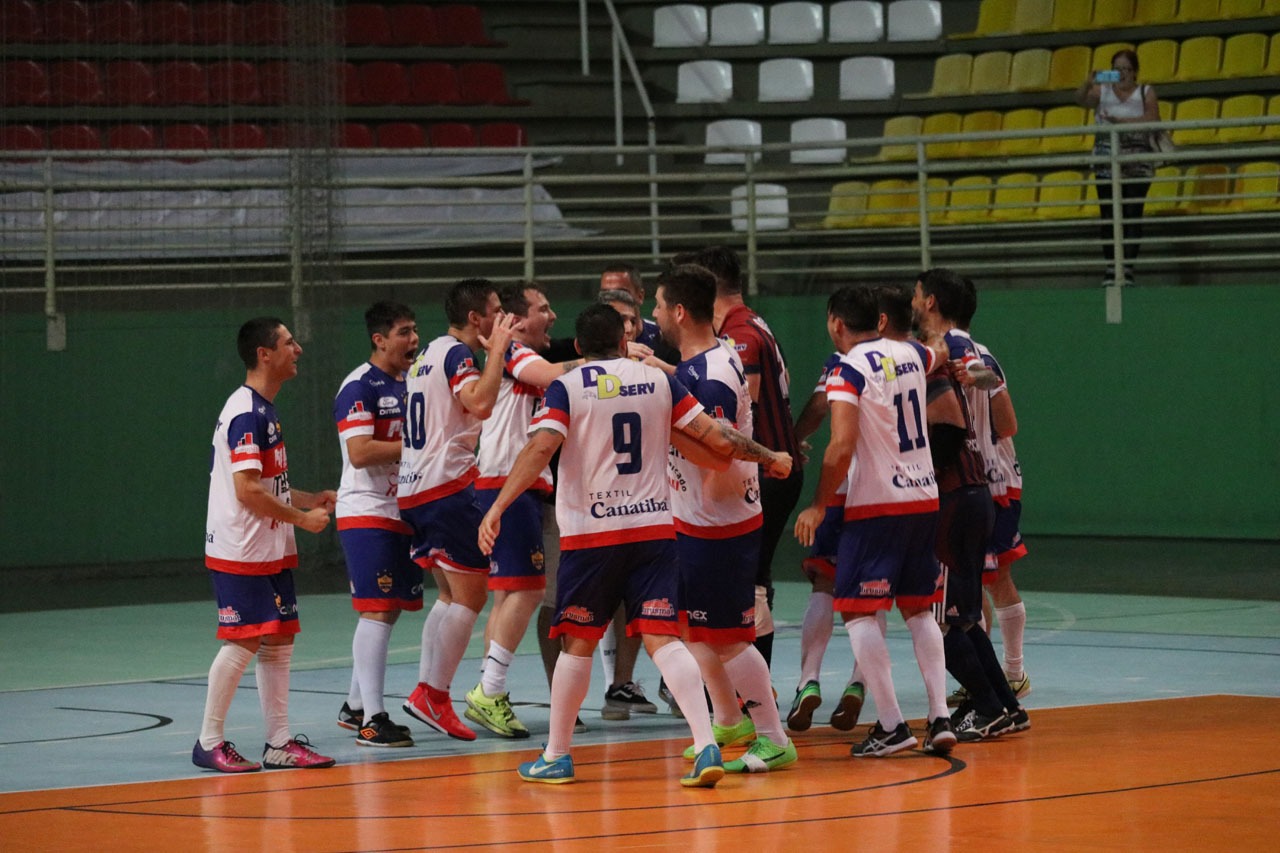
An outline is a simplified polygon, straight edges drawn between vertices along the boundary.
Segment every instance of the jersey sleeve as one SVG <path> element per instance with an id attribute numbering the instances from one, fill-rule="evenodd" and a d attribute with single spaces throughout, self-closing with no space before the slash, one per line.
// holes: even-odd
<path id="1" fill-rule="evenodd" d="M 847 361 L 840 360 L 829 372 L 825 388 L 829 403 L 838 401 L 858 405 L 862 394 L 866 386 L 866 377 Z"/>
<path id="2" fill-rule="evenodd" d="M 697 386 L 696 400 L 706 412 L 718 421 L 735 428 L 739 421 L 738 398 L 736 391 L 723 382 L 711 378 Z"/>
<path id="3" fill-rule="evenodd" d="M 698 401 L 679 380 L 673 376 L 667 375 L 667 380 L 670 386 L 672 403 L 672 426 L 676 428 L 682 428 L 696 418 L 703 410 Z"/>
<path id="4" fill-rule="evenodd" d="M 567 389 L 561 379 L 556 379 L 546 390 L 538 408 L 534 413 L 529 429 L 530 434 L 540 429 L 550 429 L 567 436 L 570 419 L 569 401 Z"/>
<path id="5" fill-rule="evenodd" d="M 480 372 L 476 365 L 474 355 L 465 344 L 459 343 L 450 348 L 444 357 L 444 365 L 451 392 L 456 396 L 463 386 L 470 382 L 479 380 Z"/>
<path id="6" fill-rule="evenodd" d="M 744 374 L 760 374 L 762 370 L 761 341 L 759 336 L 753 333 L 749 327 L 741 326 L 730 330 L 726 338 L 742 363 Z"/>
<path id="7" fill-rule="evenodd" d="M 906 342 L 915 349 L 923 364 L 926 376 L 932 375 L 939 366 L 937 353 L 933 349 L 913 340 L 910 340 Z"/>
<path id="8" fill-rule="evenodd" d="M 507 373 L 513 378 L 522 382 L 522 375 L 529 366 L 546 361 L 529 347 L 520 342 L 512 341 L 506 352 L 504 366 Z"/>
<path id="9" fill-rule="evenodd" d="M 818 382 L 812 393 L 825 395 L 826 391 L 826 383 L 832 371 L 841 361 L 841 357 L 839 353 L 832 353 L 823 364 Z"/>
<path id="10" fill-rule="evenodd" d="M 360 381 L 352 381 L 343 387 L 335 398 L 334 409 L 334 416 L 340 439 L 344 441 L 356 436 L 367 435 L 372 437 L 375 433 L 375 413 L 377 409 L 377 396 L 373 388 Z"/>
<path id="11" fill-rule="evenodd" d="M 253 470 L 260 471 L 264 470 L 263 450 L 267 445 L 267 438 L 264 420 L 250 411 L 238 415 L 232 419 L 225 435 L 230 449 L 231 467 L 232 472 Z"/>

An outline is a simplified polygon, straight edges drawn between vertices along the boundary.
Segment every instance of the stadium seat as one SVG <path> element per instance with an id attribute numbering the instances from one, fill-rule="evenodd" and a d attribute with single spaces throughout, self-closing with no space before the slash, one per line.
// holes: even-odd
<path id="1" fill-rule="evenodd" d="M 1251 162 L 1241 165 L 1237 171 L 1233 194 L 1229 207 L 1236 212 L 1243 212 L 1280 209 L 1280 164 L 1273 162 Z"/>
<path id="2" fill-rule="evenodd" d="M 387 10 L 390 27 L 390 44 L 400 46 L 435 46 L 441 43 L 438 21 L 433 7 L 418 3 L 391 5 Z"/>
<path id="3" fill-rule="evenodd" d="M 754 213 L 755 231 L 776 230 L 786 230 L 789 226 L 789 210 L 786 186 L 768 183 L 756 183 L 754 187 L 754 210 L 750 203 L 752 187 L 745 185 L 734 187 L 731 192 L 731 224 L 734 231 L 748 231 L 750 227 L 750 216 Z"/>
<path id="4" fill-rule="evenodd" d="M 337 131 L 335 143 L 341 148 L 351 149 L 360 148 L 374 148 L 374 136 L 372 131 L 366 124 L 348 122 L 341 125 Z"/>
<path id="5" fill-rule="evenodd" d="M 828 211 L 822 222 L 822 227 L 829 229 L 856 228 L 862 226 L 865 216 L 870 188 L 865 181 L 847 181 L 835 184 L 832 188 L 828 204 Z"/>
<path id="6" fill-rule="evenodd" d="M 282 45 L 288 43 L 289 33 L 289 10 L 282 0 L 258 0 L 242 6 L 240 18 L 242 29 L 237 41 L 249 45 Z"/>
<path id="7" fill-rule="evenodd" d="M 704 139 L 706 147 L 733 147 L 756 149 L 749 152 L 753 161 L 759 161 L 761 154 L 758 149 L 762 142 L 762 130 L 759 121 L 744 119 L 725 119 L 707 123 Z M 748 152 L 738 151 L 708 151 L 704 157 L 704 163 L 714 165 L 739 165 L 746 162 Z"/>
<path id="8" fill-rule="evenodd" d="M 1218 118 L 1219 102 L 1215 98 L 1201 97 L 1181 101 L 1176 105 L 1173 118 L 1177 121 L 1212 120 Z M 1211 127 L 1192 129 L 1176 129 L 1172 131 L 1173 142 L 1179 146 L 1209 145 L 1217 143 L 1217 129 Z"/>
<path id="9" fill-rule="evenodd" d="M 970 82 L 970 93 L 977 94 L 999 93 L 1010 91 L 1010 76 L 1011 54 L 1007 51 L 990 51 L 974 56 Z"/>
<path id="10" fill-rule="evenodd" d="M 202 124 L 188 123 L 166 125 L 162 132 L 163 148 L 173 150 L 207 150 L 212 148 L 211 136 L 208 128 Z"/>
<path id="11" fill-rule="evenodd" d="M 1220 0 L 1219 17 L 1228 20 L 1260 17 L 1264 15 L 1262 0 Z"/>
<path id="12" fill-rule="evenodd" d="M 963 119 L 960 114 L 951 112 L 929 114 L 923 120 L 920 133 L 924 136 L 930 137 L 942 134 L 955 134 L 960 132 Z M 925 149 L 927 159 L 931 160 L 956 158 L 960 156 L 960 142 L 953 140 L 936 142 L 926 142 Z"/>
<path id="13" fill-rule="evenodd" d="M 30 106 L 48 104 L 50 96 L 47 73 L 43 65 L 27 60 L 9 60 L 0 65 L 0 85 L 2 92 L 0 96 L 0 106 Z"/>
<path id="14" fill-rule="evenodd" d="M 249 123 L 234 123 L 220 126 L 214 131 L 214 144 L 216 148 L 227 150 L 247 150 L 264 149 L 270 147 L 267 134 L 260 125 Z"/>
<path id="15" fill-rule="evenodd" d="M 1018 51 L 1012 55 L 1010 69 L 1010 89 L 1016 92 L 1037 92 L 1049 89 L 1049 80 L 1052 52 L 1045 48 L 1031 48 Z"/>
<path id="16" fill-rule="evenodd" d="M 1180 47 L 1176 80 L 1182 82 L 1217 79 L 1220 75 L 1222 60 L 1222 38 L 1215 36 L 1201 36 L 1184 40 Z"/>
<path id="17" fill-rule="evenodd" d="M 242 7 L 236 3 L 216 0 L 212 2 L 196 2 L 192 7 L 192 20 L 194 32 L 194 39 L 197 44 L 216 45 L 223 45 L 235 43 L 243 29 L 241 21 Z"/>
<path id="18" fill-rule="evenodd" d="M 92 27 L 91 16 L 87 5 L 79 0 L 49 0 L 43 4 L 43 24 L 44 40 L 52 44 L 85 43 L 91 41 Z M 5 41 L 11 43 L 16 40 L 6 31 L 4 37 Z"/>
<path id="19" fill-rule="evenodd" d="M 1280 32 L 1272 36 L 1266 65 L 1264 68 L 1264 74 L 1268 76 L 1280 76 Z"/>
<path id="20" fill-rule="evenodd" d="M 102 141 L 99 131 L 91 126 L 81 124 L 58 125 L 49 130 L 49 148 L 53 150 L 84 151 L 95 151 L 102 149 Z"/>
<path id="21" fill-rule="evenodd" d="M 883 5 L 877 0 L 842 0 L 831 5 L 828 11 L 828 30 L 827 41 L 833 43 L 860 43 L 877 42 L 884 38 L 885 31 Z"/>
<path id="22" fill-rule="evenodd" d="M 513 97 L 509 92 L 506 75 L 502 66 L 492 62 L 466 62 L 458 67 L 459 91 L 463 103 L 505 106 L 527 106 L 529 101 Z"/>
<path id="23" fill-rule="evenodd" d="M 1227 38 L 1224 43 L 1220 76 L 1226 78 L 1260 77 L 1266 75 L 1266 67 L 1268 44 L 1268 37 L 1261 33 L 1241 33 Z"/>
<path id="24" fill-rule="evenodd" d="M 1084 130 L 1088 122 L 1085 110 L 1080 107 L 1072 105 L 1064 105 L 1045 110 L 1043 125 L 1045 129 L 1077 128 L 1080 132 L 1073 134 L 1066 134 L 1044 137 L 1041 143 L 1041 150 L 1045 153 L 1067 153 L 1088 151 L 1091 147 L 1089 136 Z"/>
<path id="25" fill-rule="evenodd" d="M 1021 34 L 1047 32 L 1054 30 L 1054 23 L 1053 19 L 1055 8 L 1054 0 L 1017 0 L 1014 13 L 1013 24 L 1014 31 Z"/>
<path id="26" fill-rule="evenodd" d="M 1138 44 L 1136 51 L 1139 62 L 1141 82 L 1155 84 L 1169 82 L 1175 79 L 1178 51 L 1178 43 L 1170 39 L 1158 39 Z"/>
<path id="27" fill-rule="evenodd" d="M 1135 0 L 1133 24 L 1144 26 L 1160 25 L 1174 23 L 1177 19 L 1178 0 Z"/>
<path id="28" fill-rule="evenodd" d="M 1094 0 L 1066 0 L 1055 4 L 1052 21 L 1052 31 L 1057 32 L 1076 32 L 1090 30 L 1092 23 Z"/>
<path id="29" fill-rule="evenodd" d="M 812 62 L 806 59 L 790 58 L 768 59 L 760 63 L 758 75 L 758 101 L 763 102 L 795 102 L 812 100 L 814 92 L 814 75 Z"/>
<path id="30" fill-rule="evenodd" d="M 6 0 L 0 7 L 0 31 L 3 35 L 3 41 L 7 44 L 38 43 L 44 41 L 43 18 L 36 6 L 31 0 Z"/>
<path id="31" fill-rule="evenodd" d="M 476 146 L 477 140 L 474 128 L 469 124 L 458 122 L 440 122 L 432 125 L 429 129 L 429 144 L 435 148 L 471 148 Z"/>
<path id="32" fill-rule="evenodd" d="M 491 39 L 486 33 L 481 12 L 477 6 L 466 4 L 453 4 L 435 7 L 436 15 L 442 45 L 481 47 L 504 47 L 506 42 Z"/>
<path id="33" fill-rule="evenodd" d="M 410 87 L 407 72 L 402 63 L 385 61 L 374 61 L 358 66 L 360 92 L 362 96 L 361 103 L 372 105 L 383 105 L 411 103 Z"/>
<path id="34" fill-rule="evenodd" d="M 257 67 L 258 85 L 261 103 L 267 105 L 282 105 L 290 102 L 290 88 L 291 66 L 288 61 L 268 61 L 260 63 Z"/>
<path id="35" fill-rule="evenodd" d="M 97 105 L 103 103 L 104 95 L 101 79 L 96 65 L 88 62 L 73 60 L 65 60 L 50 63 L 48 69 L 48 81 L 51 105 L 60 106 L 83 105 Z"/>
<path id="36" fill-rule="evenodd" d="M 1111 68 L 1112 58 L 1120 49 L 1135 49 L 1134 45 L 1128 42 L 1109 42 L 1094 47 L 1092 63 L 1092 70 L 1107 70 Z"/>
<path id="37" fill-rule="evenodd" d="M 391 44 L 391 28 L 385 7 L 378 3 L 353 3 L 345 6 L 339 13 L 342 17 L 342 31 L 345 44 L 351 46 L 385 46 Z"/>
<path id="38" fill-rule="evenodd" d="M 461 103 L 461 98 L 457 71 L 450 63 L 440 62 L 419 62 L 409 68 L 410 101 L 415 104 L 433 104 L 448 105 Z"/>
<path id="39" fill-rule="evenodd" d="M 918 201 L 916 185 L 912 182 L 897 178 L 874 181 L 869 188 L 863 224 L 869 227 L 899 227 L 909 225 L 918 220 Z"/>
<path id="40" fill-rule="evenodd" d="M 144 41 L 153 44 L 193 44 L 195 40 L 194 24 L 190 8 L 186 3 L 163 0 L 153 0 L 139 7 L 141 13 Z"/>
<path id="41" fill-rule="evenodd" d="M 1179 201 L 1183 180 L 1181 170 L 1175 166 L 1164 166 L 1157 169 L 1150 184 L 1144 207 L 1144 215 L 1151 216 L 1170 215 L 1180 213 Z"/>
<path id="42" fill-rule="evenodd" d="M 1280 15 L 1280 0 L 1263 0 L 1262 5 L 1262 14 L 1265 16 L 1271 16 Z"/>
<path id="43" fill-rule="evenodd" d="M 942 4 L 937 0 L 892 0 L 887 7 L 887 37 L 889 41 L 926 41 L 940 39 L 943 33 L 942 14 Z"/>
<path id="44" fill-rule="evenodd" d="M 1016 0 L 982 0 L 979 9 L 977 25 L 973 32 L 962 34 L 962 37 L 979 37 L 1008 34 L 1012 33 L 1015 12 Z"/>
<path id="45" fill-rule="evenodd" d="M 1086 215 L 1082 205 L 1085 195 L 1086 178 L 1081 172 L 1072 170 L 1060 170 L 1043 175 L 1040 180 L 1035 218 L 1054 220 L 1079 218 Z"/>
<path id="46" fill-rule="evenodd" d="M 1092 56 L 1092 48 L 1086 45 L 1072 45 L 1055 49 L 1051 55 L 1048 86 L 1052 90 L 1076 89 L 1091 70 Z"/>
<path id="47" fill-rule="evenodd" d="M 1249 119 L 1260 118 L 1264 113 L 1266 105 L 1263 96 L 1255 94 L 1244 94 L 1226 98 L 1221 102 L 1219 115 L 1220 119 Z M 1219 127 L 1217 137 L 1219 142 L 1231 144 L 1257 142 L 1262 140 L 1263 128 L 1260 124 L 1252 124 L 1233 127 Z"/>
<path id="48" fill-rule="evenodd" d="M 793 149 L 790 153 L 790 162 L 794 164 L 841 164 L 845 162 L 848 151 L 843 145 L 847 138 L 847 126 L 843 120 L 832 118 L 806 118 L 791 122 L 790 140 L 793 144 L 825 142 L 842 144 L 838 147 Z"/>
<path id="49" fill-rule="evenodd" d="M 1110 29 L 1130 26 L 1133 18 L 1134 0 L 1098 0 L 1094 5 L 1091 25 L 1093 29 Z"/>
<path id="50" fill-rule="evenodd" d="M 1220 0 L 1179 0 L 1177 17 L 1177 21 L 1182 22 L 1208 21 L 1216 19 L 1219 14 Z"/>
<path id="51" fill-rule="evenodd" d="M 1215 213 L 1222 212 L 1230 203 L 1234 182 L 1232 173 L 1227 166 L 1220 164 L 1198 164 L 1190 167 L 1187 171 L 1179 208 L 1183 213 L 1196 214 Z"/>
<path id="52" fill-rule="evenodd" d="M 142 14 L 133 0 L 98 0 L 89 7 L 90 29 L 89 37 L 97 44 L 137 44 L 143 40 Z"/>
<path id="53" fill-rule="evenodd" d="M 885 57 L 871 56 L 860 56 L 842 60 L 840 64 L 840 73 L 839 96 L 841 100 L 886 100 L 895 96 L 895 69 L 893 60 Z"/>
<path id="54" fill-rule="evenodd" d="M 768 38 L 769 44 L 815 44 L 823 41 L 824 31 L 824 15 L 822 6 L 817 3 L 800 0 L 796 2 L 778 2 L 769 8 Z"/>
<path id="55" fill-rule="evenodd" d="M 678 68 L 677 103 L 725 103 L 733 98 L 733 83 L 732 66 L 727 62 L 719 60 L 697 60 L 681 63 Z"/>
<path id="56" fill-rule="evenodd" d="M 361 76 L 358 68 L 354 63 L 344 62 L 337 65 L 339 91 L 338 96 L 343 103 L 349 106 L 366 104 L 366 100 L 361 88 Z"/>
<path id="57" fill-rule="evenodd" d="M 1263 125 L 1262 134 L 1263 138 L 1269 140 L 1276 139 L 1280 139 L 1280 124 Z M 1266 114 L 1268 116 L 1280 116 L 1280 95 L 1274 95 L 1269 98 Z"/>
<path id="58" fill-rule="evenodd" d="M 188 105 L 201 105 L 210 103 L 207 76 L 204 68 L 196 63 L 187 61 L 171 61 L 158 64 L 153 71 L 159 104 L 163 106 Z"/>
<path id="59" fill-rule="evenodd" d="M 262 99 L 258 83 L 257 69 L 254 64 L 243 60 L 231 60 L 210 63 L 206 71 L 208 79 L 210 102 L 214 104 L 258 104 Z"/>
<path id="60" fill-rule="evenodd" d="M 653 47 L 694 47 L 706 44 L 709 32 L 706 7 L 692 4 L 673 4 L 655 8 L 653 18 Z"/>
<path id="61" fill-rule="evenodd" d="M 919 116 L 909 115 L 896 115 L 885 120 L 882 135 L 886 139 L 897 137 L 919 136 L 922 132 L 922 120 Z M 907 143 L 891 143 L 886 141 L 881 147 L 877 159 L 889 161 L 915 161 L 917 157 L 916 146 L 915 142 Z"/>
<path id="62" fill-rule="evenodd" d="M 965 114 L 962 118 L 960 130 L 964 133 L 997 132 L 1002 130 L 1003 116 L 1000 112 L 992 110 L 982 110 Z M 999 152 L 999 141 L 994 139 L 965 140 L 958 144 L 957 156 L 970 159 L 997 156 Z"/>
<path id="63" fill-rule="evenodd" d="M 427 148 L 427 134 L 419 124 L 414 122 L 392 122 L 382 124 L 377 127 L 376 133 L 377 147 L 382 148 Z M 470 125 L 464 125 L 470 131 Z"/>
<path id="64" fill-rule="evenodd" d="M 42 130 L 30 125 L 12 125 L 0 125 L 0 150 L 7 151 L 33 151 L 45 149 L 47 143 L 45 134 Z"/>
<path id="65" fill-rule="evenodd" d="M 478 129 L 477 140 L 480 147 L 491 148 L 515 148 L 526 147 L 529 143 L 526 129 L 523 125 L 511 122 L 491 122 L 481 125 Z"/>
<path id="66" fill-rule="evenodd" d="M 1043 111 L 1035 108 L 1022 108 L 1005 112 L 1002 121 L 1002 129 L 1006 131 L 1023 130 L 1040 130 L 1043 125 Z M 1025 138 L 1004 138 L 999 141 L 998 150 L 999 156 L 1023 156 L 1041 153 L 1042 137 L 1027 137 Z"/>
<path id="67" fill-rule="evenodd" d="M 764 40 L 764 27 L 765 21 L 763 8 L 757 3 L 722 3 L 711 8 L 709 44 L 715 46 L 732 46 L 761 44 Z"/>
<path id="68" fill-rule="evenodd" d="M 149 126 L 137 124 L 125 124 L 111 127 L 108 131 L 105 147 L 109 149 L 132 150 L 151 150 L 158 148 L 158 142 L 154 130 Z"/>
<path id="69" fill-rule="evenodd" d="M 104 70 L 104 103 L 112 105 L 135 105 L 139 106 L 154 105 L 158 99 L 151 69 L 145 63 L 134 60 L 117 60 L 106 63 Z"/>
<path id="70" fill-rule="evenodd" d="M 1003 222 L 1031 220 L 1035 218 L 1038 194 L 1038 178 L 1033 174 L 1024 172 L 1001 175 L 996 181 L 992 197 L 991 220 Z"/>
<path id="71" fill-rule="evenodd" d="M 935 61 L 931 88 L 928 96 L 949 96 L 969 94 L 973 60 L 971 54 L 948 54 L 940 57 Z"/>

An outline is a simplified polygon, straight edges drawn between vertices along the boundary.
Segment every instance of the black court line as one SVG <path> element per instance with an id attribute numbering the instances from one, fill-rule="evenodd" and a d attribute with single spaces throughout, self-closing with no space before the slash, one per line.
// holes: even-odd
<path id="1" fill-rule="evenodd" d="M 173 723 L 173 719 L 166 716 L 144 712 L 94 708 L 75 708 L 57 706 L 55 710 L 75 711 L 90 713 L 120 714 L 145 717 L 154 720 L 152 724 L 135 728 L 85 735 L 40 739 L 25 739 L 20 741 L 0 742 L 0 746 L 36 744 L 90 739 L 142 732 L 167 726 Z"/>

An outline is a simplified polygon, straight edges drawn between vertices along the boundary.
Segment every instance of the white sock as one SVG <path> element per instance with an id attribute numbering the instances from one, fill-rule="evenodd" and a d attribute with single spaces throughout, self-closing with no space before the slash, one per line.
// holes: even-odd
<path id="1" fill-rule="evenodd" d="M 1012 681 L 1024 676 L 1023 641 L 1026 622 L 1025 604 L 1020 601 L 1015 604 L 999 608 L 995 611 L 998 619 L 1003 651 L 1004 671 Z"/>
<path id="2" fill-rule="evenodd" d="M 702 681 L 696 661 L 682 642 L 668 642 L 660 648 L 651 657 L 684 715 L 692 733 L 695 751 L 699 752 L 714 741 Z"/>
<path id="3" fill-rule="evenodd" d="M 419 667 L 419 683 L 426 683 L 430 675 L 433 655 L 440 624 L 449 607 L 447 603 L 436 599 L 427 615 L 423 625 L 421 640 L 421 647 Z"/>
<path id="4" fill-rule="evenodd" d="M 209 672 L 206 702 L 199 740 L 202 747 L 208 751 L 225 741 L 225 719 L 238 684 L 249 663 L 253 658 L 253 654 L 241 646 L 229 642 L 223 644 L 214 659 Z"/>
<path id="5" fill-rule="evenodd" d="M 880 634 L 882 638 L 887 638 L 887 612 L 882 610 L 876 612 L 874 617 Z M 859 683 L 865 686 L 866 680 L 863 674 L 859 663 L 855 659 L 855 665 L 849 681 L 848 685 Z"/>
<path id="6" fill-rule="evenodd" d="M 767 590 L 764 586 L 756 585 L 755 590 L 755 605 L 754 609 L 756 633 L 757 637 L 772 634 L 775 630 L 771 611 L 769 607 Z"/>
<path id="7" fill-rule="evenodd" d="M 361 704 L 366 719 L 385 711 L 384 698 L 385 675 L 392 624 L 375 620 L 360 618 L 358 623 L 353 642 L 354 673 L 359 682 L 361 693 Z"/>
<path id="8" fill-rule="evenodd" d="M 755 703 L 750 712 L 758 734 L 768 737 L 771 742 L 783 747 L 788 742 L 773 694 L 769 668 L 759 650 L 749 643 L 742 652 L 723 664 L 724 668 L 737 692 L 747 701 Z"/>
<path id="9" fill-rule="evenodd" d="M 802 622 L 801 649 L 801 669 L 799 682 L 801 686 L 810 681 L 819 681 L 822 662 L 833 631 L 833 596 L 829 593 L 816 591 L 811 593 Z"/>
<path id="10" fill-rule="evenodd" d="M 698 664 L 699 672 L 711 701 L 712 719 L 715 725 L 726 727 L 738 725 L 743 716 L 734 685 L 717 652 L 706 643 L 694 642 L 685 645 Z"/>
<path id="11" fill-rule="evenodd" d="M 891 673 L 891 663 L 885 637 L 881 635 L 875 619 L 867 618 L 856 618 L 846 623 L 850 644 L 866 684 L 867 691 L 875 703 L 879 722 L 886 731 L 891 732 L 904 721 L 895 693 Z"/>
<path id="12" fill-rule="evenodd" d="M 613 687 L 616 672 L 617 642 L 612 620 L 606 628 L 598 646 L 606 687 Z"/>
<path id="13" fill-rule="evenodd" d="M 292 738 L 288 718 L 288 707 L 291 659 L 294 647 L 292 643 L 268 645 L 264 642 L 259 648 L 255 670 L 260 703 L 265 723 L 266 742 L 273 747 L 282 747 Z"/>
<path id="14" fill-rule="evenodd" d="M 489 646 L 481 679 L 482 691 L 488 696 L 495 696 L 507 692 L 507 677 L 508 669 L 514 657 L 513 652 L 503 647 L 496 642 L 491 641 Z"/>
<path id="15" fill-rule="evenodd" d="M 574 725 L 590 686 L 592 658 L 571 655 L 562 651 L 558 657 L 552 680 L 550 718 L 547 746 L 544 750 L 544 758 L 550 761 L 570 752 Z"/>
<path id="16" fill-rule="evenodd" d="M 479 614 L 459 603 L 455 602 L 450 605 L 441 619 L 435 642 L 435 649 L 432 655 L 431 670 L 427 679 L 428 685 L 444 692 L 449 692 L 452 680 L 463 657 L 471 637 L 472 630 Z"/>
<path id="17" fill-rule="evenodd" d="M 906 624 L 911 633 L 914 652 L 927 692 L 930 720 L 949 716 L 946 701 L 946 676 L 944 646 L 941 631 L 931 611 L 925 611 L 906 620 Z"/>
<path id="18" fill-rule="evenodd" d="M 363 707 L 363 699 L 361 692 L 357 669 L 354 664 L 354 636 L 353 639 L 353 667 L 351 681 L 347 701 L 348 708 L 354 711 L 360 711 Z"/>

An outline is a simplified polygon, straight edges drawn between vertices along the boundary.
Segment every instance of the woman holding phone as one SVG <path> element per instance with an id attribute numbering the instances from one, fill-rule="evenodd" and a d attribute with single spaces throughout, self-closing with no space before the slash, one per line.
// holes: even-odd
<path id="1" fill-rule="evenodd" d="M 1100 126 L 1133 123 L 1155 122 L 1160 120 L 1157 97 L 1151 85 L 1138 85 L 1139 60 L 1134 50 L 1121 49 L 1111 57 L 1111 70 L 1091 73 L 1076 91 L 1076 102 L 1083 107 L 1095 109 L 1096 124 Z M 1122 285 L 1134 284 L 1132 264 L 1138 253 L 1144 203 L 1155 168 L 1150 162 L 1122 164 L 1121 171 L 1122 220 L 1124 271 Z M 1100 231 L 1107 267 L 1103 282 L 1104 287 L 1117 284 L 1114 277 L 1113 197 L 1110 164 L 1105 162 L 1095 166 L 1096 185 L 1101 223 Z M 1118 135 L 1121 154 L 1151 152 L 1150 132 L 1122 132 Z M 1101 130 L 1095 135 L 1094 156 L 1108 157 L 1111 150 L 1111 133 Z"/>

